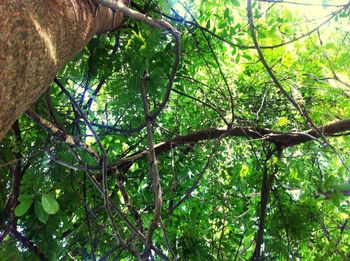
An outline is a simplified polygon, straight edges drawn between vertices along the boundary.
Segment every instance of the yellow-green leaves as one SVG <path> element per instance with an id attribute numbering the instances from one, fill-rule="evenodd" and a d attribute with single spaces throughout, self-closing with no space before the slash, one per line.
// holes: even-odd
<path id="1" fill-rule="evenodd" d="M 277 126 L 280 126 L 281 127 L 286 125 L 290 123 L 290 120 L 286 117 L 279 117 L 276 122 Z"/>

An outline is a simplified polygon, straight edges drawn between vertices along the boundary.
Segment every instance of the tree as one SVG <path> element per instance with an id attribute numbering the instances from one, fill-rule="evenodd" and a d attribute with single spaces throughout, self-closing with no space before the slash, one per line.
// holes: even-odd
<path id="1" fill-rule="evenodd" d="M 344 260 L 349 257 L 349 136 L 349 72 L 347 66 L 349 41 L 347 27 L 350 2 L 324 1 L 320 4 L 268 1 L 185 1 L 148 1 L 116 2 L 112 0 L 3 1 L 0 10 L 0 47 L 1 86 L 0 135 L 0 183 L 1 189 L 0 260 L 64 260 L 68 257 L 80 260 L 166 260 L 309 259 L 327 257 Z M 310 10 L 319 13 L 321 17 L 311 17 Z"/>

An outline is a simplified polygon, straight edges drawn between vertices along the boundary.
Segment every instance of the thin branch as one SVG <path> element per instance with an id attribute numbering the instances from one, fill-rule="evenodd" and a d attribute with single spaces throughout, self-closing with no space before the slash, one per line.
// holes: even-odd
<path id="1" fill-rule="evenodd" d="M 207 45 L 214 58 L 215 62 L 216 63 L 219 70 L 221 76 L 225 84 L 225 86 L 229 95 L 230 102 L 231 106 L 231 114 L 232 116 L 230 124 L 232 125 L 234 120 L 234 111 L 235 105 L 232 92 L 231 91 L 228 82 L 224 73 L 222 69 L 219 61 L 206 34 L 205 34 L 204 30 L 203 30 L 199 27 L 202 34 L 207 43 Z M 183 5 L 187 12 L 188 12 L 195 23 L 198 24 L 197 20 L 195 18 L 188 8 L 187 7 Z"/>
<path id="2" fill-rule="evenodd" d="M 143 103 L 147 132 L 148 150 L 148 154 L 149 162 L 151 170 L 150 169 L 152 180 L 152 184 L 155 196 L 155 201 L 154 214 L 150 225 L 148 231 L 147 240 L 146 238 L 145 248 L 142 256 L 143 260 L 148 260 L 151 255 L 151 251 L 152 237 L 154 232 L 158 225 L 159 220 L 161 213 L 161 208 L 163 203 L 162 200 L 162 194 L 160 181 L 155 150 L 154 149 L 154 144 L 152 126 L 152 122 L 150 117 L 149 106 L 146 89 L 146 81 L 148 77 L 148 73 L 146 70 L 141 81 L 141 92 Z"/>
<path id="3" fill-rule="evenodd" d="M 216 260 L 221 260 L 220 257 L 222 248 L 222 244 L 225 232 L 225 230 L 227 226 L 227 219 L 229 215 L 229 211 L 230 207 L 227 207 L 227 200 L 224 200 L 224 207 L 226 208 L 223 219 L 222 220 L 222 228 L 220 230 L 220 235 L 217 249 Z"/>
<path id="4" fill-rule="evenodd" d="M 3 168 L 10 165 L 16 164 L 18 161 L 26 159 L 27 160 L 32 158 L 45 152 L 46 150 L 46 148 L 44 148 L 40 149 L 38 150 L 40 151 L 34 152 L 32 154 L 11 160 L 4 163 L 0 164 L 0 168 Z"/>
<path id="5" fill-rule="evenodd" d="M 281 201 L 279 194 L 278 189 L 273 189 L 272 191 L 277 201 L 278 208 L 280 212 L 280 214 L 284 224 L 285 234 L 286 232 L 287 246 L 287 253 L 289 257 L 291 251 L 291 247 L 290 245 L 291 243 L 289 233 L 289 225 L 287 220 L 286 219 Z"/>
<path id="6" fill-rule="evenodd" d="M 92 0 L 96 3 L 109 8 L 115 11 L 121 12 L 125 15 L 136 20 L 149 24 L 150 26 L 166 30 L 173 34 L 179 35 L 179 32 L 171 25 L 165 21 L 161 20 L 154 19 L 148 16 L 137 11 L 131 9 L 127 6 L 124 3 L 113 0 Z"/>
<path id="7" fill-rule="evenodd" d="M 20 194 L 20 187 L 24 172 L 24 169 L 22 169 L 22 161 L 18 160 L 11 170 L 12 174 L 11 192 L 5 204 L 4 209 L 4 213 L 9 216 L 9 221 L 10 231 L 17 231 L 17 218 L 15 214 L 15 209 L 18 203 L 18 199 Z M 19 127 L 18 120 L 16 120 L 12 127 L 13 134 L 15 142 L 15 145 L 13 149 L 13 157 L 16 159 L 23 157 L 21 151 L 19 147 L 22 141 L 20 128 Z"/>
<path id="8" fill-rule="evenodd" d="M 79 102 L 79 106 L 81 107 L 83 105 L 86 93 L 87 92 L 89 87 L 90 87 L 90 83 L 93 76 L 94 75 L 92 75 L 95 64 L 95 49 L 91 50 L 88 60 L 88 68 L 87 73 L 86 80 L 84 84 L 82 84 L 83 86 L 83 91 L 81 95 L 80 101 Z"/>
<path id="9" fill-rule="evenodd" d="M 222 139 L 228 135 L 228 130 L 225 131 L 227 132 L 222 133 L 217 139 L 214 146 L 213 146 L 210 154 L 205 165 L 195 180 L 192 185 L 181 198 L 180 200 L 173 205 L 168 210 L 162 217 L 162 219 L 168 218 L 170 214 L 185 201 L 190 197 L 192 193 L 199 185 L 199 184 L 208 168 L 216 152 L 216 150 L 221 140 Z"/>
<path id="10" fill-rule="evenodd" d="M 173 250 L 170 244 L 167 233 L 166 229 L 162 220 L 163 219 L 160 219 L 160 223 L 164 236 L 165 242 L 173 258 L 172 260 L 175 261 L 177 260 L 176 255 Z M 345 228 L 347 223 L 345 223 L 343 227 Z"/>
<path id="11" fill-rule="evenodd" d="M 162 219 L 165 219 L 169 217 L 172 213 L 177 208 L 189 198 L 194 190 L 197 188 L 205 173 L 208 168 L 213 157 L 215 153 L 215 149 L 213 149 L 205 165 L 194 181 L 192 185 L 185 193 L 181 198 L 180 200 L 170 207 L 166 213 L 162 215 Z"/>
<path id="12" fill-rule="evenodd" d="M 93 98 L 98 94 L 102 87 L 106 82 L 106 77 L 105 77 L 103 78 L 99 81 L 97 86 L 92 95 L 92 96 L 94 96 L 89 98 L 89 99 L 85 107 L 89 110 L 93 102 Z"/>
<path id="13" fill-rule="evenodd" d="M 9 230 L 7 229 L 1 232 L 3 233 L 0 235 L 0 245 L 1 245 L 5 237 L 9 234 Z"/>
<path id="14" fill-rule="evenodd" d="M 146 23 L 153 27 L 168 31 L 175 39 L 175 60 L 172 68 L 170 73 L 167 88 L 165 94 L 162 101 L 158 107 L 149 117 L 153 120 L 159 115 L 166 105 L 170 97 L 175 78 L 176 73 L 179 67 L 180 61 L 181 52 L 180 37 L 180 32 L 175 29 L 172 25 L 163 20 L 154 19 L 148 16 L 130 8 L 121 2 L 118 2 L 114 0 L 93 0 L 96 4 L 100 4 L 109 8 L 115 11 L 120 11 L 125 15 L 136 20 Z M 138 127 L 133 129 L 132 132 L 138 132 L 146 127 L 146 123 L 144 123 Z"/>
<path id="15" fill-rule="evenodd" d="M 238 257 L 240 247 L 242 246 L 243 242 L 243 240 L 245 236 L 250 228 L 257 224 L 258 221 L 255 221 L 255 222 L 251 224 L 247 227 L 246 228 L 243 232 L 243 234 L 241 236 L 239 244 L 235 252 L 235 256 L 234 261 L 236 261 Z"/>
<path id="16" fill-rule="evenodd" d="M 86 209 L 92 217 L 99 221 L 99 219 L 95 211 L 91 209 L 80 195 L 75 188 L 74 185 L 73 181 L 71 179 L 71 186 L 76 195 L 80 200 L 83 204 Z M 129 250 L 136 258 L 138 255 L 139 254 L 135 251 L 129 246 L 128 246 L 124 240 L 122 240 L 120 234 L 113 231 L 112 236 L 114 238 L 118 241 L 119 246 L 122 246 L 123 248 Z M 106 231 L 110 231 L 110 230 L 106 224 L 102 222 L 99 222 L 97 225 L 102 228 Z M 72 233 L 69 231 L 64 232 L 67 234 Z M 87 173 L 85 173 L 89 176 L 91 174 Z M 73 225 L 74 226 L 76 226 L 77 223 Z"/>
<path id="17" fill-rule="evenodd" d="M 96 261 L 95 246 L 93 238 L 93 235 L 91 221 L 89 213 L 87 206 L 88 206 L 87 197 L 87 189 L 86 178 L 87 174 L 88 173 L 84 172 L 83 181 L 83 201 L 84 209 L 86 217 L 87 222 L 88 234 L 91 249 L 92 261 Z"/>
<path id="18" fill-rule="evenodd" d="M 328 15 L 329 17 L 320 24 L 311 30 L 296 37 L 288 41 L 273 45 L 261 45 L 260 48 L 263 49 L 272 49 L 282 47 L 302 39 L 310 35 L 318 30 L 326 24 L 338 14 L 343 10 L 344 6 L 342 5 L 340 9 Z M 227 43 L 231 46 L 242 49 L 255 49 L 255 46 L 245 45 L 235 43 L 219 35 L 203 26 L 192 21 L 188 21 L 183 19 L 184 18 L 178 19 L 177 19 L 169 15 L 163 14 L 161 14 L 171 20 L 195 26 L 204 31 L 223 42 Z"/>
<path id="19" fill-rule="evenodd" d="M 96 132 L 90 123 L 90 122 L 87 117 L 79 106 L 74 99 L 59 80 L 56 77 L 54 80 L 61 90 L 68 98 L 80 117 L 83 119 L 86 125 L 90 130 L 96 141 L 100 149 L 102 155 L 101 158 L 101 162 L 102 168 L 101 166 L 102 180 L 102 194 L 104 201 L 104 207 L 109 218 L 112 224 L 112 227 L 115 233 L 119 235 L 119 233 L 115 223 L 113 213 L 112 213 L 108 194 L 108 187 L 107 164 L 107 155 L 106 151 L 99 138 Z M 123 242 L 120 236 L 121 243 Z"/>
<path id="20" fill-rule="evenodd" d="M 267 63 L 258 43 L 255 31 L 255 28 L 253 20 L 251 0 L 247 0 L 247 12 L 249 23 L 251 33 L 254 44 L 255 47 L 258 53 L 260 60 L 263 65 L 276 86 L 287 99 L 297 110 L 304 118 L 312 128 L 316 130 L 319 134 L 321 134 L 317 128 L 317 127 L 312 121 L 305 109 L 301 108 L 299 104 L 291 97 L 283 87 Z"/>
<path id="21" fill-rule="evenodd" d="M 11 231 L 10 234 L 17 240 L 25 247 L 32 251 L 39 259 L 41 261 L 48 261 L 49 259 L 45 257 L 45 255 L 29 240 L 16 230 L 15 231 Z"/>
<path id="22" fill-rule="evenodd" d="M 119 216 L 126 224 L 130 229 L 143 239 L 145 240 L 145 236 L 139 231 L 133 225 L 124 214 L 113 202 L 107 194 L 107 200 L 108 206 L 109 206 L 115 211 L 116 211 Z M 116 226 L 113 216 L 113 214 L 111 219 L 111 212 L 110 210 L 107 214 L 107 215 L 111 220 L 113 232 L 113 235 L 125 249 L 129 250 L 134 256 L 139 257 L 138 253 L 129 246 L 127 244 L 122 238 Z M 87 176 L 95 187 L 100 193 L 104 198 L 104 192 L 103 188 L 96 179 L 94 175 L 87 170 L 86 171 Z M 71 149 L 72 154 L 76 160 L 78 160 L 82 165 L 83 163 L 80 157 L 77 153 L 72 150 Z M 69 165 L 66 166 L 69 168 Z M 105 197 L 104 200 L 105 202 Z"/>
<path id="23" fill-rule="evenodd" d="M 105 76 L 100 79 L 97 86 L 92 95 L 89 99 L 85 106 L 85 108 L 89 110 L 93 102 L 93 97 L 96 97 L 98 93 L 99 93 L 103 86 L 105 84 L 108 77 L 109 76 Z M 115 55 L 119 47 L 120 43 L 119 32 L 115 37 L 115 43 L 113 47 L 111 55 Z M 112 71 L 111 75 L 113 73 Z"/>
<path id="24" fill-rule="evenodd" d="M 8 232 L 18 241 L 25 247 L 31 251 L 42 261 L 48 260 L 42 252 L 30 241 L 20 233 L 18 232 L 17 227 L 17 218 L 15 214 L 15 209 L 18 203 L 18 197 L 19 199 L 21 181 L 23 177 L 25 172 L 30 165 L 28 162 L 25 166 L 22 166 L 22 161 L 18 160 L 15 165 L 12 169 L 13 180 L 12 181 L 12 187 L 11 192 L 6 203 L 4 207 L 5 214 L 9 214 L 9 227 Z M 22 155 L 20 147 L 22 144 L 21 131 L 17 120 L 12 126 L 13 134 L 16 142 L 13 150 L 13 154 L 16 159 L 22 158 Z"/>
<path id="25" fill-rule="evenodd" d="M 110 197 L 107 198 L 109 204 L 111 207 L 125 223 L 129 229 L 145 242 L 147 240 L 146 239 L 145 235 L 134 226 L 125 215 L 118 206 L 115 205 Z M 87 176 L 98 191 L 103 195 L 103 188 L 99 183 L 96 178 L 90 171 L 86 170 L 88 175 Z M 114 233 L 115 237 L 119 240 L 123 247 L 127 249 L 136 256 L 138 256 L 138 254 L 132 249 L 131 249 L 121 237 L 116 227 L 112 228 L 115 229 Z M 152 245 L 151 248 L 156 254 L 164 260 L 169 260 L 165 254 L 159 249 L 156 246 Z M 81 159 L 78 154 L 72 150 L 71 149 L 73 156 L 74 156 L 76 160 L 78 160 L 80 164 L 84 164 L 84 163 Z M 112 226 L 115 225 L 114 220 L 113 221 Z"/>
<path id="26" fill-rule="evenodd" d="M 27 112 L 26 110 L 26 115 L 36 122 L 38 125 L 45 129 L 51 134 L 55 137 L 67 144 L 67 145 L 75 147 L 78 146 L 85 149 L 88 153 L 97 159 L 101 158 L 100 157 L 96 151 L 91 147 L 82 142 L 78 137 L 71 135 L 68 134 L 62 130 L 49 121 L 45 119 L 33 111 L 32 110 L 28 110 Z"/>
<path id="27" fill-rule="evenodd" d="M 319 4 L 315 3 L 299 2 L 288 1 L 280 0 L 255 0 L 258 2 L 275 3 L 285 4 L 289 4 L 305 6 L 313 6 L 330 7 L 342 7 L 345 5 L 328 4 Z"/>
<path id="28" fill-rule="evenodd" d="M 184 96 L 200 103 L 216 112 L 221 119 L 225 122 L 226 120 L 220 111 L 212 105 L 197 98 L 185 93 L 180 91 L 176 89 L 173 89 L 174 92 L 180 95 Z"/>
<path id="29" fill-rule="evenodd" d="M 255 32 L 254 24 L 252 16 L 252 11 L 251 0 L 247 0 L 247 11 L 250 29 L 253 41 L 259 56 L 261 62 L 270 76 L 276 86 L 282 93 L 287 99 L 297 110 L 302 116 L 308 124 L 317 134 L 333 151 L 337 156 L 342 163 L 345 168 L 350 172 L 350 170 L 347 166 L 342 158 L 336 150 L 327 140 L 321 131 L 313 122 L 308 113 L 305 107 L 302 108 L 287 92 L 283 87 L 267 63 L 261 50 L 259 46 Z M 343 6 L 338 12 L 345 10 L 350 7 L 350 1 L 348 4 Z"/>
<path id="30" fill-rule="evenodd" d="M 124 185 L 123 177 L 118 168 L 116 168 L 115 175 L 116 181 L 117 179 L 117 184 L 118 188 L 122 195 L 125 203 L 128 208 L 130 212 L 133 216 L 136 222 L 136 225 L 141 232 L 143 232 L 143 227 L 142 220 L 140 215 L 137 211 L 135 207 L 132 203 L 128 194 L 127 190 Z"/>

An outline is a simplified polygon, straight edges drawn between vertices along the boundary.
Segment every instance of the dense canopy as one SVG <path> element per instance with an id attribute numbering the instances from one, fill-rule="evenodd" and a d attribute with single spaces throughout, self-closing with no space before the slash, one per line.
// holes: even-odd
<path id="1" fill-rule="evenodd" d="M 350 182 L 350 73 L 349 69 L 350 53 L 349 21 L 350 1 L 294 1 L 252 0 L 160 1 L 137 0 L 130 2 L 122 28 L 95 36 L 75 58 L 61 69 L 47 92 L 15 122 L 0 144 L 0 219 L 0 260 L 145 260 L 304 260 L 321 259 L 344 260 L 350 257 Z M 103 5 L 114 8 L 114 1 L 98 1 Z"/>

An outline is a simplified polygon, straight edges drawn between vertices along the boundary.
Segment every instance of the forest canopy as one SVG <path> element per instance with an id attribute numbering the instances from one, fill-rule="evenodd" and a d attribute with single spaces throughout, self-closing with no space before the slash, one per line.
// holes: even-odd
<path id="1" fill-rule="evenodd" d="M 350 155 L 350 73 L 349 69 L 350 53 L 349 21 L 350 1 L 298 1 L 250 0 L 160 1 L 136 0 L 121 9 L 115 8 L 115 1 L 95 1 L 126 14 L 121 28 L 96 35 L 56 76 L 46 93 L 12 125 L 11 129 L 0 143 L 0 260 L 273 260 L 307 260 L 320 259 L 343 260 L 350 258 Z"/>

